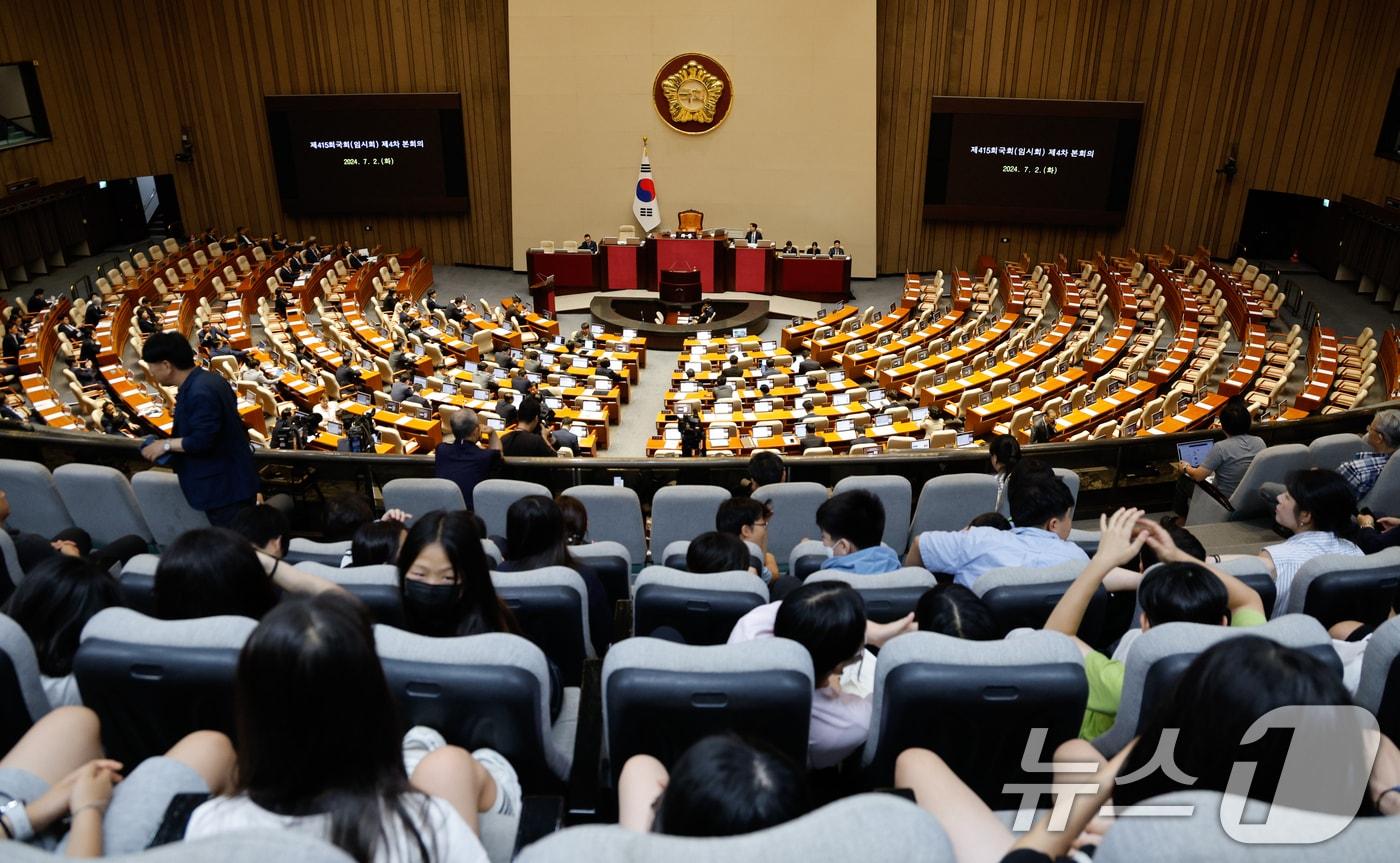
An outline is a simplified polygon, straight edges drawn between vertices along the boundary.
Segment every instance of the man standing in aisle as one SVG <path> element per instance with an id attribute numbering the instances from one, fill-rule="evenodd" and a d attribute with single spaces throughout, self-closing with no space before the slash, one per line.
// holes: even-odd
<path id="1" fill-rule="evenodd" d="M 158 384 L 177 387 L 173 438 L 154 441 L 141 449 L 142 456 L 153 463 L 174 455 L 173 465 L 189 506 L 204 512 L 213 526 L 228 526 L 240 509 L 255 502 L 259 486 L 244 425 L 241 420 L 233 391 L 222 376 L 195 366 L 193 349 L 187 339 L 175 332 L 161 332 L 148 338 L 141 354 Z"/>

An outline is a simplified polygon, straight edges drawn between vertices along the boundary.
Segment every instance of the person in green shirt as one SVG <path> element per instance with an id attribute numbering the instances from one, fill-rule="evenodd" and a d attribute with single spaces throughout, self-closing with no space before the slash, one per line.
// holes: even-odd
<path id="1" fill-rule="evenodd" d="M 1181 622 L 1237 626 L 1257 626 L 1266 622 L 1264 607 L 1258 593 L 1240 580 L 1181 551 L 1165 528 L 1145 518 L 1142 510 L 1122 508 L 1111 516 L 1101 516 L 1101 539 L 1096 554 L 1059 601 L 1043 628 L 1071 636 L 1082 652 L 1089 693 L 1079 737 L 1091 741 L 1113 726 L 1122 696 L 1125 664 L 1111 659 L 1077 638 L 1076 633 L 1095 591 L 1115 569 L 1135 558 L 1146 544 L 1162 563 L 1143 576 L 1137 588 L 1144 631 L 1162 623 Z"/>

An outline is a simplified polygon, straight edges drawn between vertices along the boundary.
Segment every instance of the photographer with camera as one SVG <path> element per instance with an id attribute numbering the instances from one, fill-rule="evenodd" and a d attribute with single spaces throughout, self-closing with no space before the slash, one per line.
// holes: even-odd
<path id="1" fill-rule="evenodd" d="M 358 415 L 349 411 L 342 411 L 340 417 L 343 433 L 343 438 L 338 445 L 338 450 L 353 452 L 373 452 L 377 441 L 373 420 L 367 415 Z"/>
<path id="2" fill-rule="evenodd" d="M 545 424 L 543 416 L 543 406 L 539 400 L 531 397 L 523 400 L 518 409 L 516 418 L 515 429 L 503 438 L 502 450 L 506 457 L 555 457 L 556 453 L 544 435 Z"/>
<path id="3" fill-rule="evenodd" d="M 705 454 L 705 438 L 702 425 L 698 417 L 688 412 L 678 415 L 678 425 L 681 435 L 681 455 L 686 458 Z"/>

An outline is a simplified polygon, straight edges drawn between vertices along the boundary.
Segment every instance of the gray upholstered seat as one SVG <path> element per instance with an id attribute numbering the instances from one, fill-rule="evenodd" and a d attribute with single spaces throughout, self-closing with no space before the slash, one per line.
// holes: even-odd
<path id="1" fill-rule="evenodd" d="M 1238 821 L 1251 830 L 1262 832 L 1261 844 L 1245 844 L 1227 834 L 1223 826 L 1222 802 L 1229 796 L 1216 791 L 1192 790 L 1160 795 L 1140 802 L 1144 810 L 1141 816 L 1119 814 L 1092 858 L 1097 863 L 1175 863 L 1179 861 L 1263 861 L 1267 863 L 1312 863 L 1319 860 L 1342 861 L 1349 863 L 1386 863 L 1395 859 L 1395 847 L 1400 844 L 1400 820 L 1384 817 L 1361 817 L 1353 820 L 1333 838 L 1308 844 L 1288 844 L 1291 835 L 1296 843 L 1304 830 L 1317 817 L 1281 806 L 1271 806 L 1260 801 L 1235 799 L 1230 810 L 1243 809 Z M 1189 815 L 1163 816 L 1163 807 L 1188 807 Z M 1155 815 L 1147 814 L 1148 807 L 1153 807 Z"/>
<path id="2" fill-rule="evenodd" d="M 1341 463 L 1354 457 L 1358 453 L 1370 450 L 1362 437 L 1351 433 L 1340 433 L 1317 437 L 1308 446 L 1312 467 L 1335 471 Z"/>
<path id="3" fill-rule="evenodd" d="M 231 832 L 196 840 L 175 842 L 136 853 L 104 857 L 109 861 L 124 863 L 240 863 L 253 859 L 262 863 L 352 863 L 353 858 L 331 844 L 296 831 L 286 830 L 250 830 Z M 35 846 L 18 843 L 6 843 L 6 859 L 19 863 L 53 863 L 54 853 Z"/>
<path id="4" fill-rule="evenodd" d="M 995 510 L 997 506 L 997 484 L 994 476 L 978 474 L 952 474 L 930 478 L 923 486 L 916 506 L 910 531 L 911 541 L 924 531 L 961 530 L 973 516 Z"/>
<path id="5" fill-rule="evenodd" d="M 633 565 L 638 567 L 646 561 L 647 548 L 640 500 L 634 490 L 622 486 L 600 485 L 579 485 L 567 489 L 564 494 L 578 500 L 587 509 L 590 538 L 595 541 L 617 541 L 627 548 Z"/>
<path id="6" fill-rule="evenodd" d="M 1300 444 L 1285 444 L 1267 447 L 1253 457 L 1245 474 L 1229 499 L 1233 511 L 1229 512 L 1215 500 L 1197 488 L 1191 500 L 1187 524 L 1194 525 L 1249 518 L 1267 514 L 1268 506 L 1260 494 L 1261 487 L 1266 483 L 1284 483 L 1291 472 L 1310 467 L 1311 456 L 1308 448 Z"/>
<path id="7" fill-rule="evenodd" d="M 144 614 L 155 615 L 154 581 L 160 558 L 152 554 L 138 554 L 127 560 L 123 565 L 119 578 L 123 601 L 126 606 Z"/>
<path id="8" fill-rule="evenodd" d="M 800 763 L 805 763 L 813 688 L 811 656 L 797 642 L 770 638 L 728 645 L 692 646 L 649 638 L 631 638 L 614 645 L 604 661 L 602 675 L 604 747 L 614 782 L 627 758 L 638 753 L 650 754 L 669 765 L 694 742 L 709 734 L 733 731 L 763 739 Z"/>
<path id="9" fill-rule="evenodd" d="M 998 623 L 1006 633 L 1018 627 L 1042 628 L 1057 602 L 1086 565 L 1086 561 L 1069 561 L 1043 567 L 1003 567 L 987 571 L 973 582 L 971 589 L 987 603 Z M 1108 593 L 1100 587 L 1095 593 L 1081 623 L 1078 634 L 1085 641 L 1098 644 L 1103 629 Z"/>
<path id="10" fill-rule="evenodd" d="M 831 555 L 831 550 L 818 539 L 807 539 L 795 545 L 789 553 L 787 564 L 789 574 L 799 578 L 804 578 L 812 573 L 820 570 Z"/>
<path id="11" fill-rule="evenodd" d="M 568 567 L 553 566 L 518 572 L 492 572 L 491 577 L 497 593 L 515 615 L 524 633 L 554 661 L 566 686 L 578 686 L 581 680 L 583 660 L 596 656 L 591 637 L 587 588 L 578 573 Z"/>
<path id="12" fill-rule="evenodd" d="M 1341 667 L 1327 631 L 1314 618 L 1296 614 L 1277 617 L 1258 627 L 1232 627 L 1176 622 L 1154 626 L 1136 639 L 1126 658 L 1122 696 L 1114 725 L 1092 742 L 1099 751 L 1109 756 L 1115 755 L 1137 734 L 1142 721 L 1170 691 L 1195 656 L 1224 639 L 1246 635 L 1268 638 L 1286 646 L 1307 650 L 1335 667 L 1340 679 Z"/>
<path id="13" fill-rule="evenodd" d="M 1376 482 L 1371 489 L 1361 500 L 1358 505 L 1359 508 L 1368 508 L 1380 514 L 1400 514 L 1400 459 L 1393 458 L 1388 460 Z"/>
<path id="14" fill-rule="evenodd" d="M 888 642 L 881 651 L 877 666 L 870 732 L 861 759 L 877 786 L 892 784 L 895 760 L 906 748 L 925 747 L 939 753 L 957 774 L 995 809 L 1014 807 L 1020 798 L 1003 794 L 1003 784 L 1039 781 L 1021 768 L 1035 729 L 1046 729 L 1036 742 L 1035 762 L 1047 760 L 1057 745 L 1078 735 L 1088 694 L 1081 653 L 1072 640 L 1060 633 L 1037 631 L 995 641 L 970 641 L 931 632 L 907 633 Z"/>
<path id="15" fill-rule="evenodd" d="M 288 542 L 288 549 L 284 559 L 293 563 L 306 562 L 315 562 L 338 567 L 341 561 L 345 559 L 351 549 L 352 542 L 348 540 L 331 542 L 317 542 L 301 537 L 293 537 Z"/>
<path id="16" fill-rule="evenodd" d="M 150 527 L 157 546 L 164 548 L 188 530 L 209 526 L 208 519 L 203 512 L 190 507 L 179 485 L 178 477 L 173 473 L 163 470 L 149 469 L 134 474 L 131 479 L 131 487 L 139 503 L 143 516 Z"/>
<path id="17" fill-rule="evenodd" d="M 1080 487 L 1080 480 L 1078 474 L 1066 468 L 1056 467 L 1051 469 L 1055 475 L 1063 481 L 1070 492 L 1077 505 L 1077 498 Z M 1010 517 L 1010 502 L 1004 487 L 998 498 L 996 510 L 1004 516 Z M 971 515 L 980 514 L 975 512 Z"/>
<path id="18" fill-rule="evenodd" d="M 688 644 L 724 644 L 739 618 L 754 608 L 769 602 L 769 592 L 762 579 L 747 571 L 716 573 L 694 573 L 653 565 L 642 569 L 632 586 L 633 632 L 647 636 L 659 626 L 672 626 L 681 633 Z"/>
<path id="19" fill-rule="evenodd" d="M 577 863 L 581 861 L 628 861 L 634 863 L 805 863 L 812 861 L 894 860 L 924 863 L 951 863 L 955 859 L 948 839 L 936 821 L 906 799 L 891 794 L 863 794 L 834 802 L 791 822 L 749 834 L 722 838 L 696 838 L 634 832 L 615 825 L 591 825 L 568 828 L 526 848 L 517 859 L 522 863 Z"/>
<path id="20" fill-rule="evenodd" d="M 1318 619 L 1327 627 L 1344 620 L 1366 620 L 1375 624 L 1384 620 L 1400 585 L 1400 547 L 1391 547 L 1371 555 L 1353 556 L 1334 554 L 1319 555 L 1306 561 L 1297 571 L 1285 597 L 1281 613 L 1305 613 Z"/>
<path id="21" fill-rule="evenodd" d="M 1092 557 L 1097 550 L 1100 539 L 1100 532 L 1095 530 L 1071 529 L 1068 540 L 1074 543 L 1084 550 L 1086 554 Z"/>
<path id="22" fill-rule="evenodd" d="M 601 580 L 608 596 L 610 608 L 617 600 L 626 598 L 632 579 L 633 568 L 631 555 L 627 547 L 616 541 L 604 540 L 569 546 L 569 553 L 581 562 L 587 564 Z"/>
<path id="23" fill-rule="evenodd" d="M 556 721 L 549 721 L 550 682 L 545 654 L 531 641 L 515 635 L 497 633 L 451 638 L 430 638 L 383 625 L 375 626 L 376 645 L 392 689 L 409 723 L 428 725 L 442 733 L 450 743 L 472 749 L 487 745 L 507 756 L 528 788 L 553 787 L 568 778 L 573 759 L 579 704 L 577 687 L 566 687 L 564 704 Z"/>
<path id="24" fill-rule="evenodd" d="M 653 562 L 664 563 L 666 558 L 660 555 L 675 541 L 692 539 L 702 533 L 715 529 L 715 518 L 719 506 L 731 496 L 728 490 L 715 486 L 676 485 L 659 488 L 652 498 L 650 547 Z"/>
<path id="25" fill-rule="evenodd" d="M 149 541 L 153 538 L 151 530 L 142 514 L 136 497 L 126 476 L 114 468 L 98 465 L 71 463 L 60 466 L 53 471 L 53 481 L 76 525 L 88 532 L 95 546 L 100 547 L 126 535 L 137 535 Z"/>
<path id="26" fill-rule="evenodd" d="M 908 478 L 900 475 L 877 475 L 873 476 L 846 476 L 833 485 L 833 493 L 859 489 L 869 491 L 877 496 L 883 505 L 885 514 L 885 524 L 882 542 L 902 554 L 909 542 L 909 526 L 912 510 L 912 486 Z"/>
<path id="27" fill-rule="evenodd" d="M 31 640 L 17 622 L 0 613 L 0 747 L 7 753 L 30 726 L 50 710 L 50 704 L 43 688 L 38 663 Z"/>
<path id="28" fill-rule="evenodd" d="M 517 480 L 491 478 L 478 483 L 473 492 L 473 510 L 485 523 L 488 536 L 504 536 L 506 532 L 506 514 L 511 504 L 520 498 L 532 495 L 552 496 L 548 488 L 537 483 Z"/>
<path id="29" fill-rule="evenodd" d="M 149 756 L 162 754 L 192 730 L 210 729 L 232 734 L 234 677 L 240 650 L 258 622 L 246 617 L 222 616 L 170 621 L 153 618 L 127 608 L 107 608 L 91 618 L 83 630 L 73 667 L 85 705 L 96 711 L 102 722 L 104 744 L 110 757 L 132 765 Z"/>
<path id="30" fill-rule="evenodd" d="M 0 489 L 6 493 L 12 510 L 6 524 L 8 529 L 49 537 L 75 524 L 61 496 L 49 470 L 38 462 L 8 459 L 0 459 Z"/>
<path id="31" fill-rule="evenodd" d="M 789 482 L 772 484 L 757 488 L 751 495 L 754 499 L 769 503 L 774 513 L 768 524 L 768 549 L 778 561 L 784 561 L 793 547 L 802 539 L 819 536 L 815 518 L 816 510 L 828 499 L 828 492 L 825 486 L 812 482 Z"/>
<path id="32" fill-rule="evenodd" d="M 876 574 L 857 574 L 843 571 L 820 570 L 811 574 L 804 580 L 808 583 L 834 581 L 845 583 L 855 588 L 861 595 L 865 605 L 866 617 L 879 622 L 889 622 L 914 611 L 920 597 L 937 583 L 934 577 L 928 570 L 921 567 L 903 567 L 892 572 Z"/>
<path id="33" fill-rule="evenodd" d="M 397 626 L 402 626 L 403 613 L 398 570 L 394 564 L 385 564 L 344 567 L 332 566 L 313 561 L 297 563 L 298 568 L 340 585 L 363 602 L 369 609 L 376 622 Z"/>
<path id="34" fill-rule="evenodd" d="M 435 510 L 455 511 L 465 509 L 466 504 L 459 486 L 451 480 L 436 478 L 398 478 L 385 483 L 382 488 L 385 509 L 400 509 L 416 517 Z"/>
<path id="35" fill-rule="evenodd" d="M 1400 736 L 1400 663 L 1395 662 L 1400 653 L 1400 618 L 1393 618 L 1377 628 L 1370 638 L 1363 658 L 1358 687 L 1355 694 L 1355 703 L 1370 710 L 1379 722 L 1381 731 L 1394 740 Z"/>

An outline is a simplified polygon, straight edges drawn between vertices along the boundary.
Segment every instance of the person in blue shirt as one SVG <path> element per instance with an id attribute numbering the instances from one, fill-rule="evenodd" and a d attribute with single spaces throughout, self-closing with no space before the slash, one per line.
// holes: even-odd
<path id="1" fill-rule="evenodd" d="M 177 332 L 163 332 L 148 337 L 141 353 L 156 383 L 177 388 L 174 418 L 173 438 L 153 441 L 142 448 L 141 455 L 151 463 L 175 453 L 174 467 L 184 496 L 192 508 L 205 512 L 212 526 L 227 527 L 242 508 L 255 502 L 260 483 L 232 387 L 221 375 L 195 366 L 192 344 Z"/>
<path id="2" fill-rule="evenodd" d="M 1064 482 L 1048 470 L 1037 470 L 1024 461 L 1008 480 L 1007 491 L 1013 528 L 1007 532 L 993 527 L 973 527 L 960 531 L 931 531 L 920 534 L 912 544 L 905 563 L 953 575 L 957 583 L 970 587 L 981 574 L 996 568 L 1016 566 L 1044 567 L 1071 561 L 1088 562 L 1088 556 L 1079 546 L 1068 541 L 1074 504 L 1073 496 Z"/>
<path id="3" fill-rule="evenodd" d="M 896 552 L 882 543 L 885 520 L 884 508 L 879 498 L 869 491 L 857 489 L 836 494 L 823 503 L 817 510 L 816 517 L 823 544 L 831 550 L 832 557 L 822 566 L 824 570 L 849 572 L 859 574 L 875 574 L 891 572 L 900 568 L 901 563 Z"/>

